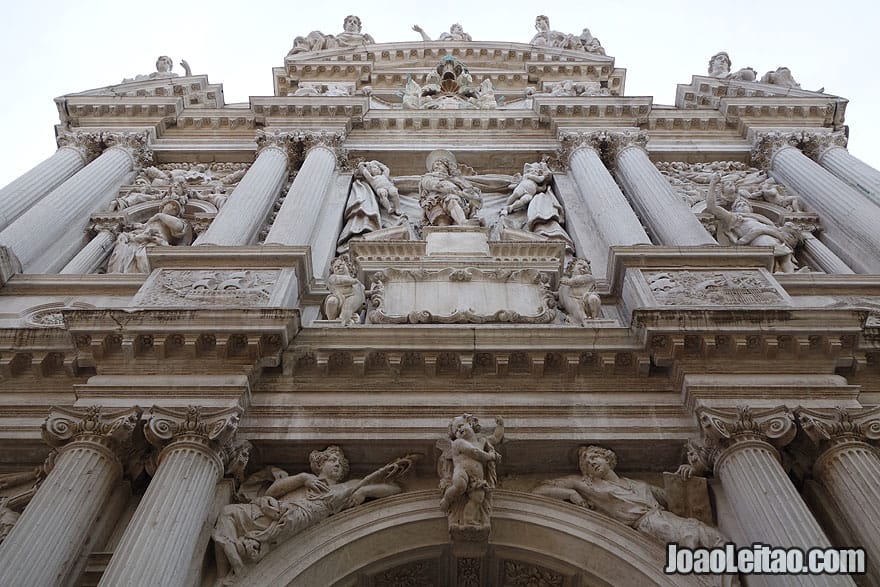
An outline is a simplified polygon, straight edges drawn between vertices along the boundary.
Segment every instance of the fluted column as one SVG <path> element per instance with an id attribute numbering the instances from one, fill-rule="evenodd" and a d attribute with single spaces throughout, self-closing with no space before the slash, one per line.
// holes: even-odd
<path id="1" fill-rule="evenodd" d="M 91 229 L 97 233 L 89 242 L 59 273 L 63 274 L 91 274 L 111 255 L 117 237 L 122 227 L 119 221 L 113 218 L 109 218 L 104 221 L 96 222 Z"/>
<path id="2" fill-rule="evenodd" d="M 193 245 L 216 245 L 237 246 L 253 244 L 257 237 L 280 193 L 288 174 L 291 138 L 290 133 L 279 131 L 267 131 L 259 130 L 256 135 L 255 140 L 258 146 L 256 159 L 234 190 L 207 230 L 194 241 Z"/>
<path id="3" fill-rule="evenodd" d="M 820 240 L 807 230 L 802 232 L 803 238 L 802 247 L 808 261 L 811 261 L 819 269 L 829 274 L 853 274 L 854 272 L 847 264 L 836 255 Z"/>
<path id="4" fill-rule="evenodd" d="M 820 215 L 826 242 L 831 250 L 857 272 L 880 274 L 880 257 L 877 253 L 880 248 L 880 209 L 864 195 L 810 159 L 797 148 L 803 141 L 803 133 L 787 133 L 769 132 L 756 135 L 752 155 L 753 164 L 769 169 L 776 178 L 796 191 L 809 206 Z"/>
<path id="5" fill-rule="evenodd" d="M 605 132 L 598 131 L 590 133 L 560 133 L 559 139 L 563 146 L 563 151 L 569 151 L 569 166 L 580 196 L 589 211 L 589 219 L 569 218 L 569 222 L 590 222 L 593 229 L 599 233 L 606 246 L 645 244 L 652 244 L 634 211 L 603 163 L 599 153 L 605 139 Z"/>
<path id="6" fill-rule="evenodd" d="M 119 187 L 134 170 L 153 157 L 147 147 L 148 137 L 146 133 L 104 133 L 101 138 L 106 148 L 101 155 L 38 202 L 0 233 L 0 245 L 4 245 L 13 253 L 21 270 L 28 273 L 50 273 L 60 270 L 81 248 L 85 229 L 91 214 L 110 202 Z"/>
<path id="7" fill-rule="evenodd" d="M 88 163 L 100 154 L 100 134 L 90 132 L 72 132 L 62 131 L 57 138 L 58 150 L 51 156 L 0 190 L 0 230 L 2 230 L 38 201 L 80 170 Z"/>
<path id="8" fill-rule="evenodd" d="M 880 457 L 876 448 L 868 443 L 880 441 L 880 408 L 870 409 L 848 410 L 843 408 L 820 410 L 801 408 L 798 412 L 801 426 L 808 437 L 821 451 L 813 467 L 814 477 L 820 481 L 843 516 L 853 535 L 847 545 L 865 548 L 868 576 L 880 584 L 880 500 Z"/>
<path id="9" fill-rule="evenodd" d="M 138 408 L 102 414 L 100 408 L 94 407 L 84 410 L 53 408 L 43 427 L 43 439 L 59 449 L 54 465 L 12 530 L 0 547 L 0 585 L 29 585 L 50 586 L 68 584 L 70 571 L 75 564 L 93 523 L 106 503 L 123 470 L 118 455 L 129 441 L 140 416 Z"/>
<path id="10" fill-rule="evenodd" d="M 847 138 L 842 131 L 832 133 L 805 133 L 803 148 L 804 153 L 824 168 L 862 193 L 875 204 L 880 206 L 880 171 L 872 167 L 849 153 L 846 148 Z"/>
<path id="11" fill-rule="evenodd" d="M 737 517 L 748 544 L 758 542 L 776 547 L 798 547 L 805 553 L 811 548 L 830 548 L 830 542 L 781 466 L 777 449 L 789 443 L 796 434 L 794 416 L 786 407 L 754 410 L 741 406 L 737 410 L 701 408 L 696 411 L 706 442 L 706 465 L 713 468 Z M 774 577 L 773 585 L 853 586 L 850 576 L 829 575 L 782 575 Z"/>
<path id="12" fill-rule="evenodd" d="M 192 406 L 186 410 L 172 410 L 153 407 L 143 430 L 148 441 L 161 449 L 158 468 L 121 539 L 99 584 L 103 586 L 134 585 L 160 585 L 164 587 L 185 586 L 197 540 L 211 507 L 218 483 L 224 473 L 223 452 L 237 429 L 242 410 L 237 407 L 208 413 Z"/>
<path id="13" fill-rule="evenodd" d="M 303 143 L 305 154 L 304 162 L 298 172 L 266 238 L 265 244 L 294 245 L 305 245 L 310 243 L 310 238 L 319 216 L 324 199 L 333 178 L 337 160 L 337 150 L 345 136 L 341 132 L 334 133 L 322 132 L 320 133 L 301 133 L 297 138 Z M 336 235 L 327 235 L 329 239 Z"/>
<path id="14" fill-rule="evenodd" d="M 655 244 L 677 246 L 700 245 L 718 245 L 705 229 L 697 217 L 676 193 L 650 160 L 645 148 L 648 138 L 645 132 L 609 132 L 606 139 L 609 156 L 616 167 L 616 176 L 635 211 L 652 236 Z"/>

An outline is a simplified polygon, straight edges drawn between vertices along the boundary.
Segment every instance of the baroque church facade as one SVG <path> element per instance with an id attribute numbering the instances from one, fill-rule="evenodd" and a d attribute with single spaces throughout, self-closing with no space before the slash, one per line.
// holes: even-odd
<path id="1" fill-rule="evenodd" d="M 880 173 L 846 151 L 845 98 L 801 88 L 789 70 L 733 69 L 727 53 L 713 55 L 707 71 L 678 86 L 673 107 L 625 94 L 626 74 L 589 31 L 564 34 L 539 15 L 530 44 L 474 40 L 458 23 L 435 39 L 417 26 L 421 41 L 378 43 L 349 15 L 341 33 L 301 35 L 273 74 L 275 94 L 226 105 L 222 87 L 162 56 L 153 71 L 107 87 L 58 97 L 57 152 L 0 191 L 0 585 L 322 585 L 345 586 L 880 585 L 880 187 Z M 668 543 L 691 547 L 863 548 L 866 573 L 778 575 L 666 574 Z"/>

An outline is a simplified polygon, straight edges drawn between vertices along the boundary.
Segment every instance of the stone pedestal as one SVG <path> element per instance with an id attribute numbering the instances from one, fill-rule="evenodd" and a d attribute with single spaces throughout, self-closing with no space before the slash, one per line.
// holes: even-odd
<path id="1" fill-rule="evenodd" d="M 641 220 L 647 227 L 653 238 L 655 244 L 679 246 L 704 245 L 716 245 L 716 242 L 689 208 L 676 193 L 650 160 L 644 147 L 647 142 L 647 135 L 642 132 L 616 132 L 607 134 L 607 147 L 616 166 L 616 174 L 630 202 Z"/>
<path id="2" fill-rule="evenodd" d="M 104 203 L 108 205 L 118 189 L 133 171 L 151 156 L 146 148 L 147 138 L 146 133 L 105 133 L 102 138 L 107 148 L 100 156 L 37 203 L 0 233 L 0 243 L 8 247 L 15 256 L 23 272 L 32 273 L 53 273 L 63 268 L 82 246 L 84 232 L 90 215 L 101 208 Z"/>
<path id="3" fill-rule="evenodd" d="M 801 408 L 798 412 L 801 425 L 807 435 L 821 451 L 813 467 L 814 477 L 820 481 L 841 513 L 853 534 L 847 546 L 865 548 L 868 576 L 874 578 L 876 584 L 880 584 L 880 491 L 877 481 L 880 477 L 880 458 L 876 449 L 867 443 L 880 441 L 880 408 L 865 410 L 814 410 Z"/>
<path id="4" fill-rule="evenodd" d="M 256 160 L 234 190 L 207 230 L 194 241 L 193 245 L 206 245 L 239 246 L 253 244 L 257 239 L 258 235 L 279 195 L 288 173 L 290 137 L 289 133 L 258 131 L 256 138 L 258 147 Z"/>
<path id="5" fill-rule="evenodd" d="M 796 431 L 793 414 L 785 407 L 751 411 L 747 406 L 735 410 L 700 408 L 696 411 L 706 440 L 712 466 L 738 519 L 749 544 L 758 542 L 776 547 L 798 547 L 805 553 L 812 548 L 829 548 L 830 542 L 781 466 L 777 449 L 790 442 L 794 438 Z M 832 575 L 782 575 L 775 578 L 774 585 L 806 586 L 853 586 L 850 576 Z"/>
<path id="6" fill-rule="evenodd" d="M 81 553 L 83 537 L 88 535 L 92 525 L 107 501 L 122 473 L 118 452 L 130 439 L 140 414 L 137 408 L 102 415 L 100 409 L 74 410 L 54 408 L 43 427 L 44 440 L 59 448 L 54 466 L 0 548 L 0 585 L 34 585 L 45 586 L 69 584 L 69 575 Z"/>
<path id="7" fill-rule="evenodd" d="M 2 230 L 38 201 L 79 171 L 90 161 L 99 154 L 100 136 L 96 133 L 81 132 L 77 133 L 63 132 L 58 137 L 59 149 L 51 156 L 0 190 L 0 230 Z"/>
<path id="8" fill-rule="evenodd" d="M 145 426 L 145 434 L 150 443 L 162 448 L 159 458 L 159 465 L 100 582 L 100 586 L 139 585 L 185 586 L 198 537 L 211 507 L 218 483 L 224 472 L 223 454 L 237 428 L 242 409 L 234 408 L 202 414 L 199 408 L 191 407 L 185 412 L 154 407 Z"/>

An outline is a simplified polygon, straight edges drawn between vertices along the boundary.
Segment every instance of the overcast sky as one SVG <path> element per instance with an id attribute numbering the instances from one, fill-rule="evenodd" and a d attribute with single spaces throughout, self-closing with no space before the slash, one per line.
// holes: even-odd
<path id="1" fill-rule="evenodd" d="M 850 100 L 845 121 L 851 126 L 849 151 L 874 167 L 880 169 L 880 116 L 875 110 L 880 96 L 876 62 L 880 52 L 880 11 L 872 0 L 802 1 L 732 0 L 727 2 L 681 1 L 529 2 L 514 0 L 498 3 L 468 1 L 436 2 L 320 2 L 263 0 L 256 2 L 161 0 L 130 2 L 118 0 L 52 0 L 6 3 L 0 45 L 7 60 L 0 100 L 0 123 L 4 140 L 0 142 L 0 187 L 51 155 L 55 149 L 53 126 L 59 120 L 53 97 L 118 83 L 125 77 L 153 72 L 157 55 L 168 54 L 176 63 L 186 58 L 195 74 L 207 74 L 212 83 L 223 83 L 226 103 L 246 102 L 250 96 L 272 95 L 272 66 L 280 66 L 295 37 L 316 29 L 333 35 L 341 31 L 344 17 L 351 13 L 361 16 L 364 31 L 381 43 L 421 39 L 410 27 L 418 22 L 434 39 L 456 21 L 476 40 L 528 42 L 534 34 L 534 17 L 540 13 L 549 15 L 552 29 L 575 34 L 588 26 L 618 66 L 627 69 L 626 95 L 654 97 L 654 104 L 673 104 L 677 84 L 688 83 L 692 74 L 705 74 L 709 57 L 720 49 L 729 52 L 735 69 L 751 65 L 760 75 L 779 66 L 787 65 L 803 88 L 829 91 Z"/>

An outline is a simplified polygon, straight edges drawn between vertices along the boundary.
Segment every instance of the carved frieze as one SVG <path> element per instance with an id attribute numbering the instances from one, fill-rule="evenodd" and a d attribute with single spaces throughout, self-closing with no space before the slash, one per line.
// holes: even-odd
<path id="1" fill-rule="evenodd" d="M 778 286 L 768 278 L 766 274 L 758 270 L 715 271 L 710 270 L 670 270 L 666 271 L 642 271 L 655 301 L 662 305 L 700 305 L 745 306 L 775 305 L 787 303 Z"/>
<path id="2" fill-rule="evenodd" d="M 272 305 L 275 293 L 283 290 L 293 277 L 292 270 L 232 270 L 224 271 L 202 270 L 181 270 L 163 269 L 153 273 L 134 298 L 134 305 L 152 307 L 204 307 L 235 306 L 264 307 Z"/>

